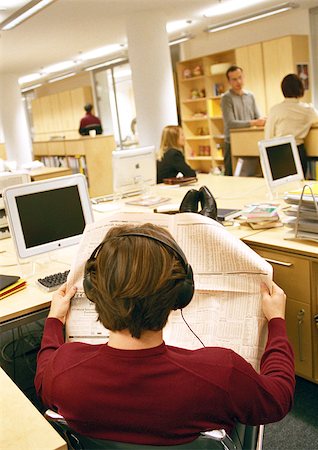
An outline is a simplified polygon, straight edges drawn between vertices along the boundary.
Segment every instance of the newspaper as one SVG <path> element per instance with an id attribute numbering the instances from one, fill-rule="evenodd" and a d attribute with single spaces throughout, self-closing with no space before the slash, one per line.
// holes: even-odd
<path id="1" fill-rule="evenodd" d="M 66 336 L 69 341 L 80 341 L 93 344 L 107 342 L 109 333 L 97 319 L 94 304 L 87 299 L 83 290 L 83 274 L 86 261 L 111 227 L 123 224 L 142 224 L 150 222 L 168 229 L 183 250 L 194 271 L 195 285 L 195 295 L 191 302 L 182 312 L 186 321 L 205 346 L 220 346 L 233 349 L 253 365 L 257 370 L 264 349 L 267 333 L 266 320 L 261 311 L 260 281 L 264 282 L 270 287 L 272 283 L 272 266 L 241 241 L 232 235 L 220 224 L 199 214 L 189 213 L 170 215 L 150 213 L 116 213 L 86 227 L 68 278 L 68 286 L 76 285 L 78 290 L 72 302 L 66 325 Z M 202 346 L 199 340 L 190 330 L 182 318 L 180 310 L 172 312 L 164 331 L 164 339 L 167 344 L 190 349 L 198 348 Z"/>

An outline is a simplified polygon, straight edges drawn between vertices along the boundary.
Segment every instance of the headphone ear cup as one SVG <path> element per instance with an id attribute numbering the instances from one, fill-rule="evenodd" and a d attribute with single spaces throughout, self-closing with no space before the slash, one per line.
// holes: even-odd
<path id="1" fill-rule="evenodd" d="M 91 261 L 92 260 L 88 260 L 85 266 L 83 282 L 83 288 L 86 296 L 90 301 L 94 301 L 94 287 L 91 278 L 91 274 L 92 270 L 89 268 Z"/>
<path id="2" fill-rule="evenodd" d="M 191 265 L 187 264 L 187 271 L 186 278 L 180 283 L 179 283 L 175 289 L 174 294 L 176 298 L 174 310 L 186 308 L 185 307 L 189 304 L 193 297 L 195 288 L 194 285 L 193 271 Z"/>

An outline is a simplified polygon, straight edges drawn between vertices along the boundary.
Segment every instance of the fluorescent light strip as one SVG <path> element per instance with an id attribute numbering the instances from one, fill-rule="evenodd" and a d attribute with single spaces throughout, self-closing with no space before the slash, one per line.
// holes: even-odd
<path id="1" fill-rule="evenodd" d="M 247 18 L 238 19 L 237 21 L 225 23 L 208 28 L 206 31 L 211 32 L 215 32 L 223 30 L 243 24 L 267 17 L 280 13 L 284 12 L 293 8 L 292 6 L 287 6 L 276 10 L 264 12 L 253 16 L 245 17 Z"/>
<path id="2" fill-rule="evenodd" d="M 28 91 L 33 90 L 43 85 L 41 84 L 43 83 L 39 83 L 39 84 L 34 85 L 21 89 L 22 94 L 23 93 Z"/>
<path id="3" fill-rule="evenodd" d="M 49 83 L 52 83 L 58 81 L 74 76 L 77 73 L 75 72 L 70 72 L 72 73 L 65 74 L 48 80 Z"/>
<path id="4" fill-rule="evenodd" d="M 169 46 L 173 46 L 174 45 L 179 44 L 188 40 L 192 39 L 192 36 L 190 35 L 186 35 L 188 36 L 182 36 L 178 38 L 174 39 L 170 41 L 169 42 Z"/>
<path id="5" fill-rule="evenodd" d="M 8 19 L 8 21 L 3 21 L 4 25 L 0 28 L 3 30 L 7 30 L 11 29 L 39 11 L 49 4 L 55 0 L 41 0 L 33 6 L 20 14 L 12 20 Z"/>
<path id="6" fill-rule="evenodd" d="M 111 60 L 107 61 L 103 63 L 102 63 L 87 67 L 83 70 L 88 71 L 89 71 L 104 67 L 105 67 L 116 64 L 121 62 L 126 61 L 126 58 L 121 57 Z"/>

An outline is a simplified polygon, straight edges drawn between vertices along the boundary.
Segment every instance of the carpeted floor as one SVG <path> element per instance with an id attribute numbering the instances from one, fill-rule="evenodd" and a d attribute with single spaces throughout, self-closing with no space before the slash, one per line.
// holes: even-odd
<path id="1" fill-rule="evenodd" d="M 292 410 L 282 421 L 265 426 L 263 446 L 263 450 L 318 450 L 318 385 L 301 378 L 297 376 L 296 386 L 294 406 Z"/>

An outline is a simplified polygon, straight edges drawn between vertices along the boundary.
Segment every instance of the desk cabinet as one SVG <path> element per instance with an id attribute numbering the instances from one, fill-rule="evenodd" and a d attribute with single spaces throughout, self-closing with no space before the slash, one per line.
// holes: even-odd
<path id="1" fill-rule="evenodd" d="M 254 250 L 272 264 L 274 272 L 274 280 L 285 292 L 287 296 L 286 311 L 286 322 L 288 335 L 293 347 L 295 355 L 295 366 L 297 374 L 311 380 L 318 382 L 317 370 L 318 354 L 313 352 L 317 342 L 317 335 L 315 335 L 315 325 L 313 319 L 313 305 L 317 298 L 313 292 L 312 286 L 316 284 L 313 280 L 312 272 L 313 266 L 312 260 L 284 252 L 268 250 L 255 246 L 251 246 Z"/>

